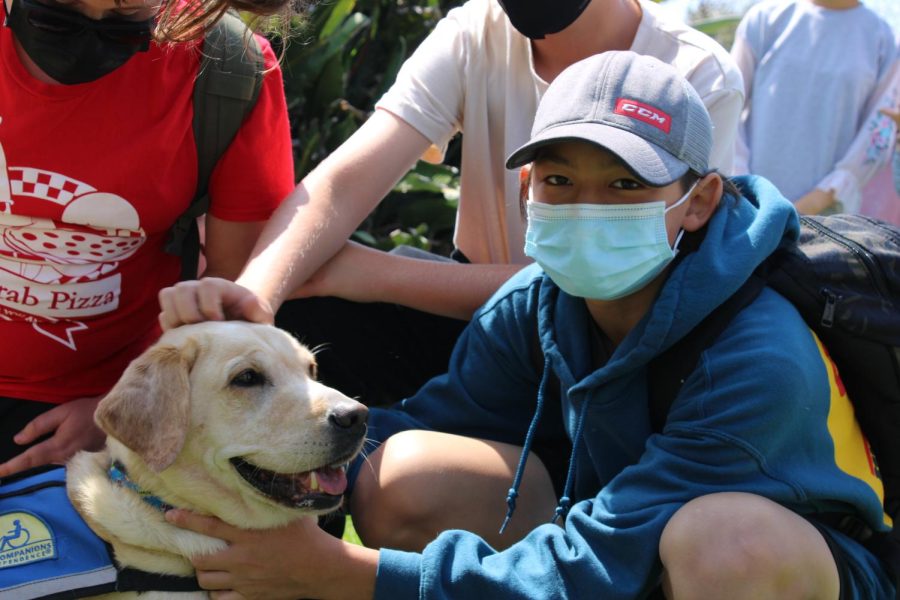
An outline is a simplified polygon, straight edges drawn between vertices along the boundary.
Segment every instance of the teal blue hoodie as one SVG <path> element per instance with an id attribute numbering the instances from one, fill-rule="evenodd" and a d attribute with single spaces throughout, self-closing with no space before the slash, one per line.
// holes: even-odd
<path id="1" fill-rule="evenodd" d="M 703 242 L 673 268 L 653 306 L 599 369 L 592 365 L 591 352 L 594 326 L 583 300 L 562 293 L 536 265 L 526 267 L 503 286 L 477 314 L 455 347 L 448 373 L 432 380 L 416 395 L 392 409 L 371 411 L 371 434 L 379 440 L 405 428 L 431 429 L 526 445 L 565 436 L 575 444 L 560 512 L 567 512 L 564 529 L 547 523 L 504 551 L 497 552 L 476 535 L 461 531 L 445 531 L 420 554 L 385 550 L 381 552 L 376 585 L 376 598 L 584 598 L 637 599 L 657 585 L 661 571 L 657 545 L 670 516 L 688 501 L 713 492 L 738 491 L 765 496 L 799 513 L 848 512 L 863 518 L 875 531 L 890 528 L 881 504 L 881 484 L 833 364 L 791 304 L 769 288 L 742 310 L 704 354 L 674 401 L 662 433 L 652 433 L 647 411 L 647 362 L 680 339 L 741 286 L 760 263 L 780 245 L 795 241 L 799 226 L 796 211 L 767 180 L 742 179 L 747 198 L 725 198 L 711 220 Z M 537 368 L 532 349 L 537 326 L 546 368 Z M 557 401 L 544 392 L 551 369 L 561 385 Z"/>

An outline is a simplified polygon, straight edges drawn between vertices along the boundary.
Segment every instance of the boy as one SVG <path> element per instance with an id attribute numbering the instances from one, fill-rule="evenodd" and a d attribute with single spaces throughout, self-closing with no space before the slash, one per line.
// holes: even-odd
<path id="1" fill-rule="evenodd" d="M 525 250 L 537 262 L 510 279 L 476 315 L 456 346 L 448 375 L 438 377 L 395 409 L 371 411 L 371 435 L 386 442 L 357 469 L 350 510 L 363 540 L 380 551 L 347 546 L 301 524 L 272 532 L 241 532 L 210 519 L 175 511 L 170 520 L 230 541 L 227 551 L 195 559 L 201 586 L 236 590 L 248 597 L 523 598 L 642 598 L 660 588 L 670 598 L 886 598 L 895 592 L 882 563 L 860 543 L 825 522 L 824 514 L 857 517 L 875 531 L 887 531 L 880 480 L 869 467 L 865 444 L 828 356 L 788 301 L 768 288 L 739 314 L 705 352 L 677 395 L 661 431 L 653 434 L 648 411 L 648 362 L 679 340 L 737 290 L 773 250 L 796 239 L 799 218 L 789 202 L 764 180 L 746 180 L 744 198 L 731 189 L 723 200 L 723 178 L 708 169 L 712 126 L 698 94 L 673 68 L 657 60 L 629 52 L 607 52 L 574 64 L 556 79 L 541 102 L 530 139 L 506 161 L 511 169 L 532 162 Z M 554 518 L 548 479 L 529 452 L 536 444 L 562 437 L 574 442 Z M 538 336 L 544 366 L 532 359 Z"/>

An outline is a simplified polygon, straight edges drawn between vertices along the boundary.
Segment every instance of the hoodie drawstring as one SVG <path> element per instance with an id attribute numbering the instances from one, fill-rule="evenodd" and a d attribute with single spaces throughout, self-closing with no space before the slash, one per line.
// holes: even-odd
<path id="1" fill-rule="evenodd" d="M 519 461 L 514 477 L 512 485 L 508 492 L 506 500 L 507 510 L 505 517 L 499 531 L 502 535 L 516 509 L 516 500 L 527 460 L 532 445 L 535 432 L 541 418 L 544 407 L 546 390 L 548 383 L 548 374 L 551 367 L 549 358 L 545 354 L 542 378 L 538 389 L 536 406 L 534 415 L 527 431 Z"/>
<path id="2" fill-rule="evenodd" d="M 570 509 L 571 501 L 570 496 L 574 481 L 577 459 L 577 447 L 582 435 L 585 421 L 585 415 L 588 404 L 585 400 L 580 410 L 575 432 L 573 439 L 572 449 L 569 460 L 567 475 L 562 495 L 559 500 L 551 523 L 557 523 L 560 518 L 564 518 Z"/>

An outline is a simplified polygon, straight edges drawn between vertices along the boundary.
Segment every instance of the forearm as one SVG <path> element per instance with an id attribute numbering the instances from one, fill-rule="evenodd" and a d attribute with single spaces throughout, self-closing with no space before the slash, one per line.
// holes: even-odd
<path id="1" fill-rule="evenodd" d="M 301 285 L 341 248 L 354 230 L 415 162 L 430 142 L 406 123 L 384 111 L 376 111 L 363 126 L 304 179 L 273 215 L 260 237 L 247 265 L 237 281 L 270 302 L 276 310 L 290 292 Z"/>
<path id="2" fill-rule="evenodd" d="M 477 264 L 448 263 L 405 258 L 401 257 L 402 264 L 398 264 L 393 268 L 386 269 L 382 283 L 377 292 L 380 296 L 379 301 L 390 302 L 448 317 L 469 320 L 477 309 L 484 304 L 505 281 L 520 269 L 522 265 Z"/>
<path id="3" fill-rule="evenodd" d="M 335 600 L 357 600 L 373 598 L 379 557 L 379 551 L 351 544 L 344 544 L 343 556 L 331 564 L 335 567 L 330 574 L 331 590 L 325 597 Z"/>
<path id="4" fill-rule="evenodd" d="M 357 302 L 383 302 L 397 304 L 439 315 L 467 320 L 510 276 L 520 269 L 522 265 L 464 264 L 455 262 L 414 258 L 383 252 L 354 243 L 348 243 L 340 252 L 306 283 L 293 293 L 293 297 L 334 296 Z"/>
<path id="5" fill-rule="evenodd" d="M 313 202 L 305 179 L 276 211 L 262 233 L 246 266 L 236 281 L 270 303 L 274 311 L 280 306 L 289 291 L 301 285 L 313 272 L 342 246 L 355 225 L 349 210 L 342 213 L 341 218 L 335 218 L 334 211 L 323 194 L 315 194 L 319 201 Z"/>

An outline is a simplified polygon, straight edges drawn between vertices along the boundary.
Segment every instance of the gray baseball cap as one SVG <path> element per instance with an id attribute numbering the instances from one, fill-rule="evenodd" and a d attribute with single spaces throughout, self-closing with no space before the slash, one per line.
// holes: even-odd
<path id="1" fill-rule="evenodd" d="M 511 154 L 506 163 L 507 168 L 516 168 L 533 161 L 539 148 L 562 141 L 587 141 L 613 152 L 641 179 L 653 186 L 667 185 L 683 176 L 689 169 L 701 174 L 706 174 L 712 143 L 712 123 L 703 102 L 690 84 L 671 66 L 655 58 L 628 51 L 611 51 L 589 57 L 570 66 L 557 76 L 544 95 L 537 110 L 529 142 Z"/>

